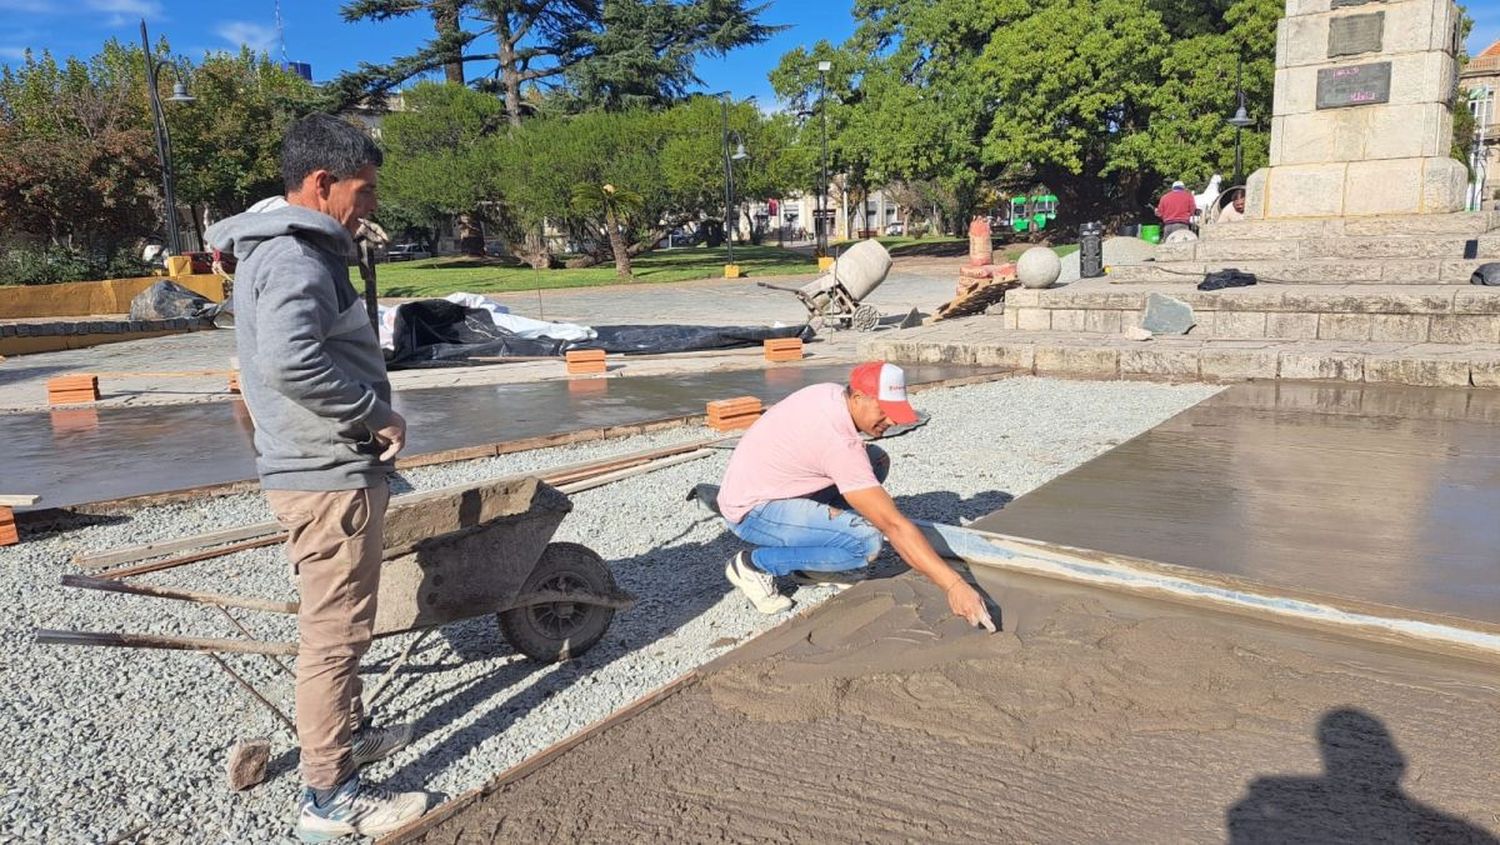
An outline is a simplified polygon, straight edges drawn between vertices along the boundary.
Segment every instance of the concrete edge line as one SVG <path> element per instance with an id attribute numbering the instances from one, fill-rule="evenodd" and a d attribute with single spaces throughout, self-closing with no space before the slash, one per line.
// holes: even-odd
<path id="1" fill-rule="evenodd" d="M 1424 619 L 1379 614 L 1371 606 L 1337 606 L 1333 597 L 1321 596 L 1322 601 L 1273 593 L 1274 587 L 1245 582 L 1205 571 L 1201 579 L 1189 568 L 1104 554 L 924 521 L 917 522 L 941 554 L 975 564 L 1093 585 L 1185 599 L 1193 603 L 1210 603 L 1249 612 L 1259 616 L 1271 615 L 1333 627 L 1368 640 L 1382 634 L 1431 646 L 1481 652 L 1488 659 L 1500 655 L 1500 631 L 1485 630 L 1481 622 L 1470 628 Z"/>

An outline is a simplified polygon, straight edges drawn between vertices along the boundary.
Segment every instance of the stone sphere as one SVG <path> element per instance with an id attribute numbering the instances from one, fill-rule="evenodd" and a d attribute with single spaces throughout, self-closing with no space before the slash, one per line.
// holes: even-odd
<path id="1" fill-rule="evenodd" d="M 1029 249 L 1021 255 L 1016 265 L 1017 276 L 1024 288 L 1046 288 L 1057 281 L 1062 271 L 1061 262 L 1056 253 L 1049 247 L 1037 246 Z"/>

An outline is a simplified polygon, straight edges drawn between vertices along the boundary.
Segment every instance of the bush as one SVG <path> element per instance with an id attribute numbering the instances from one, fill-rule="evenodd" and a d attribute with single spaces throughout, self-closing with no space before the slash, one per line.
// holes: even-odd
<path id="1" fill-rule="evenodd" d="M 0 253 L 0 285 L 39 285 L 149 275 L 154 268 L 136 257 L 125 253 L 117 253 L 112 256 L 95 256 L 55 246 L 23 246 L 7 249 Z"/>

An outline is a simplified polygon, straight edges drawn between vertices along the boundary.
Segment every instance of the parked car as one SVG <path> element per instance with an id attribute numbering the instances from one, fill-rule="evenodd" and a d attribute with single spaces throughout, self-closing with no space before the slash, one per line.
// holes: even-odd
<path id="1" fill-rule="evenodd" d="M 885 234 L 888 236 L 900 236 L 905 234 L 905 228 L 903 223 L 899 222 L 892 222 L 887 225 L 885 229 Z"/>
<path id="2" fill-rule="evenodd" d="M 233 274 L 236 267 L 236 259 L 231 253 L 223 253 L 217 251 L 203 251 L 185 252 L 181 254 L 190 260 L 190 273 L 195 274 L 213 274 L 213 264 L 216 258 L 220 261 L 223 271 L 228 274 Z"/>
<path id="3" fill-rule="evenodd" d="M 413 243 L 393 244 L 387 251 L 387 259 L 392 262 L 430 258 L 432 253 L 419 244 Z"/>

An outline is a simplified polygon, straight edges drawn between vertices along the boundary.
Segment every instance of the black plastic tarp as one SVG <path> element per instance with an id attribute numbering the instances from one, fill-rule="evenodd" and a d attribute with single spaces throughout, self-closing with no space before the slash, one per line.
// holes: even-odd
<path id="1" fill-rule="evenodd" d="M 814 334 L 807 325 L 776 328 L 761 326 L 619 325 L 593 327 L 598 337 L 587 341 L 521 337 L 496 326 L 486 310 L 467 307 L 443 300 L 423 300 L 400 305 L 393 324 L 394 349 L 387 352 L 387 365 L 393 369 L 470 365 L 474 357 L 513 357 L 560 356 L 573 349 L 600 349 L 617 354 L 654 354 L 755 346 L 767 339 L 800 337 L 809 340 Z"/>
<path id="2" fill-rule="evenodd" d="M 213 319 L 220 311 L 222 306 L 187 288 L 169 280 L 163 280 L 154 283 L 133 298 L 130 305 L 129 316 L 131 320 L 157 320 L 183 318 L 202 319 Z"/>

